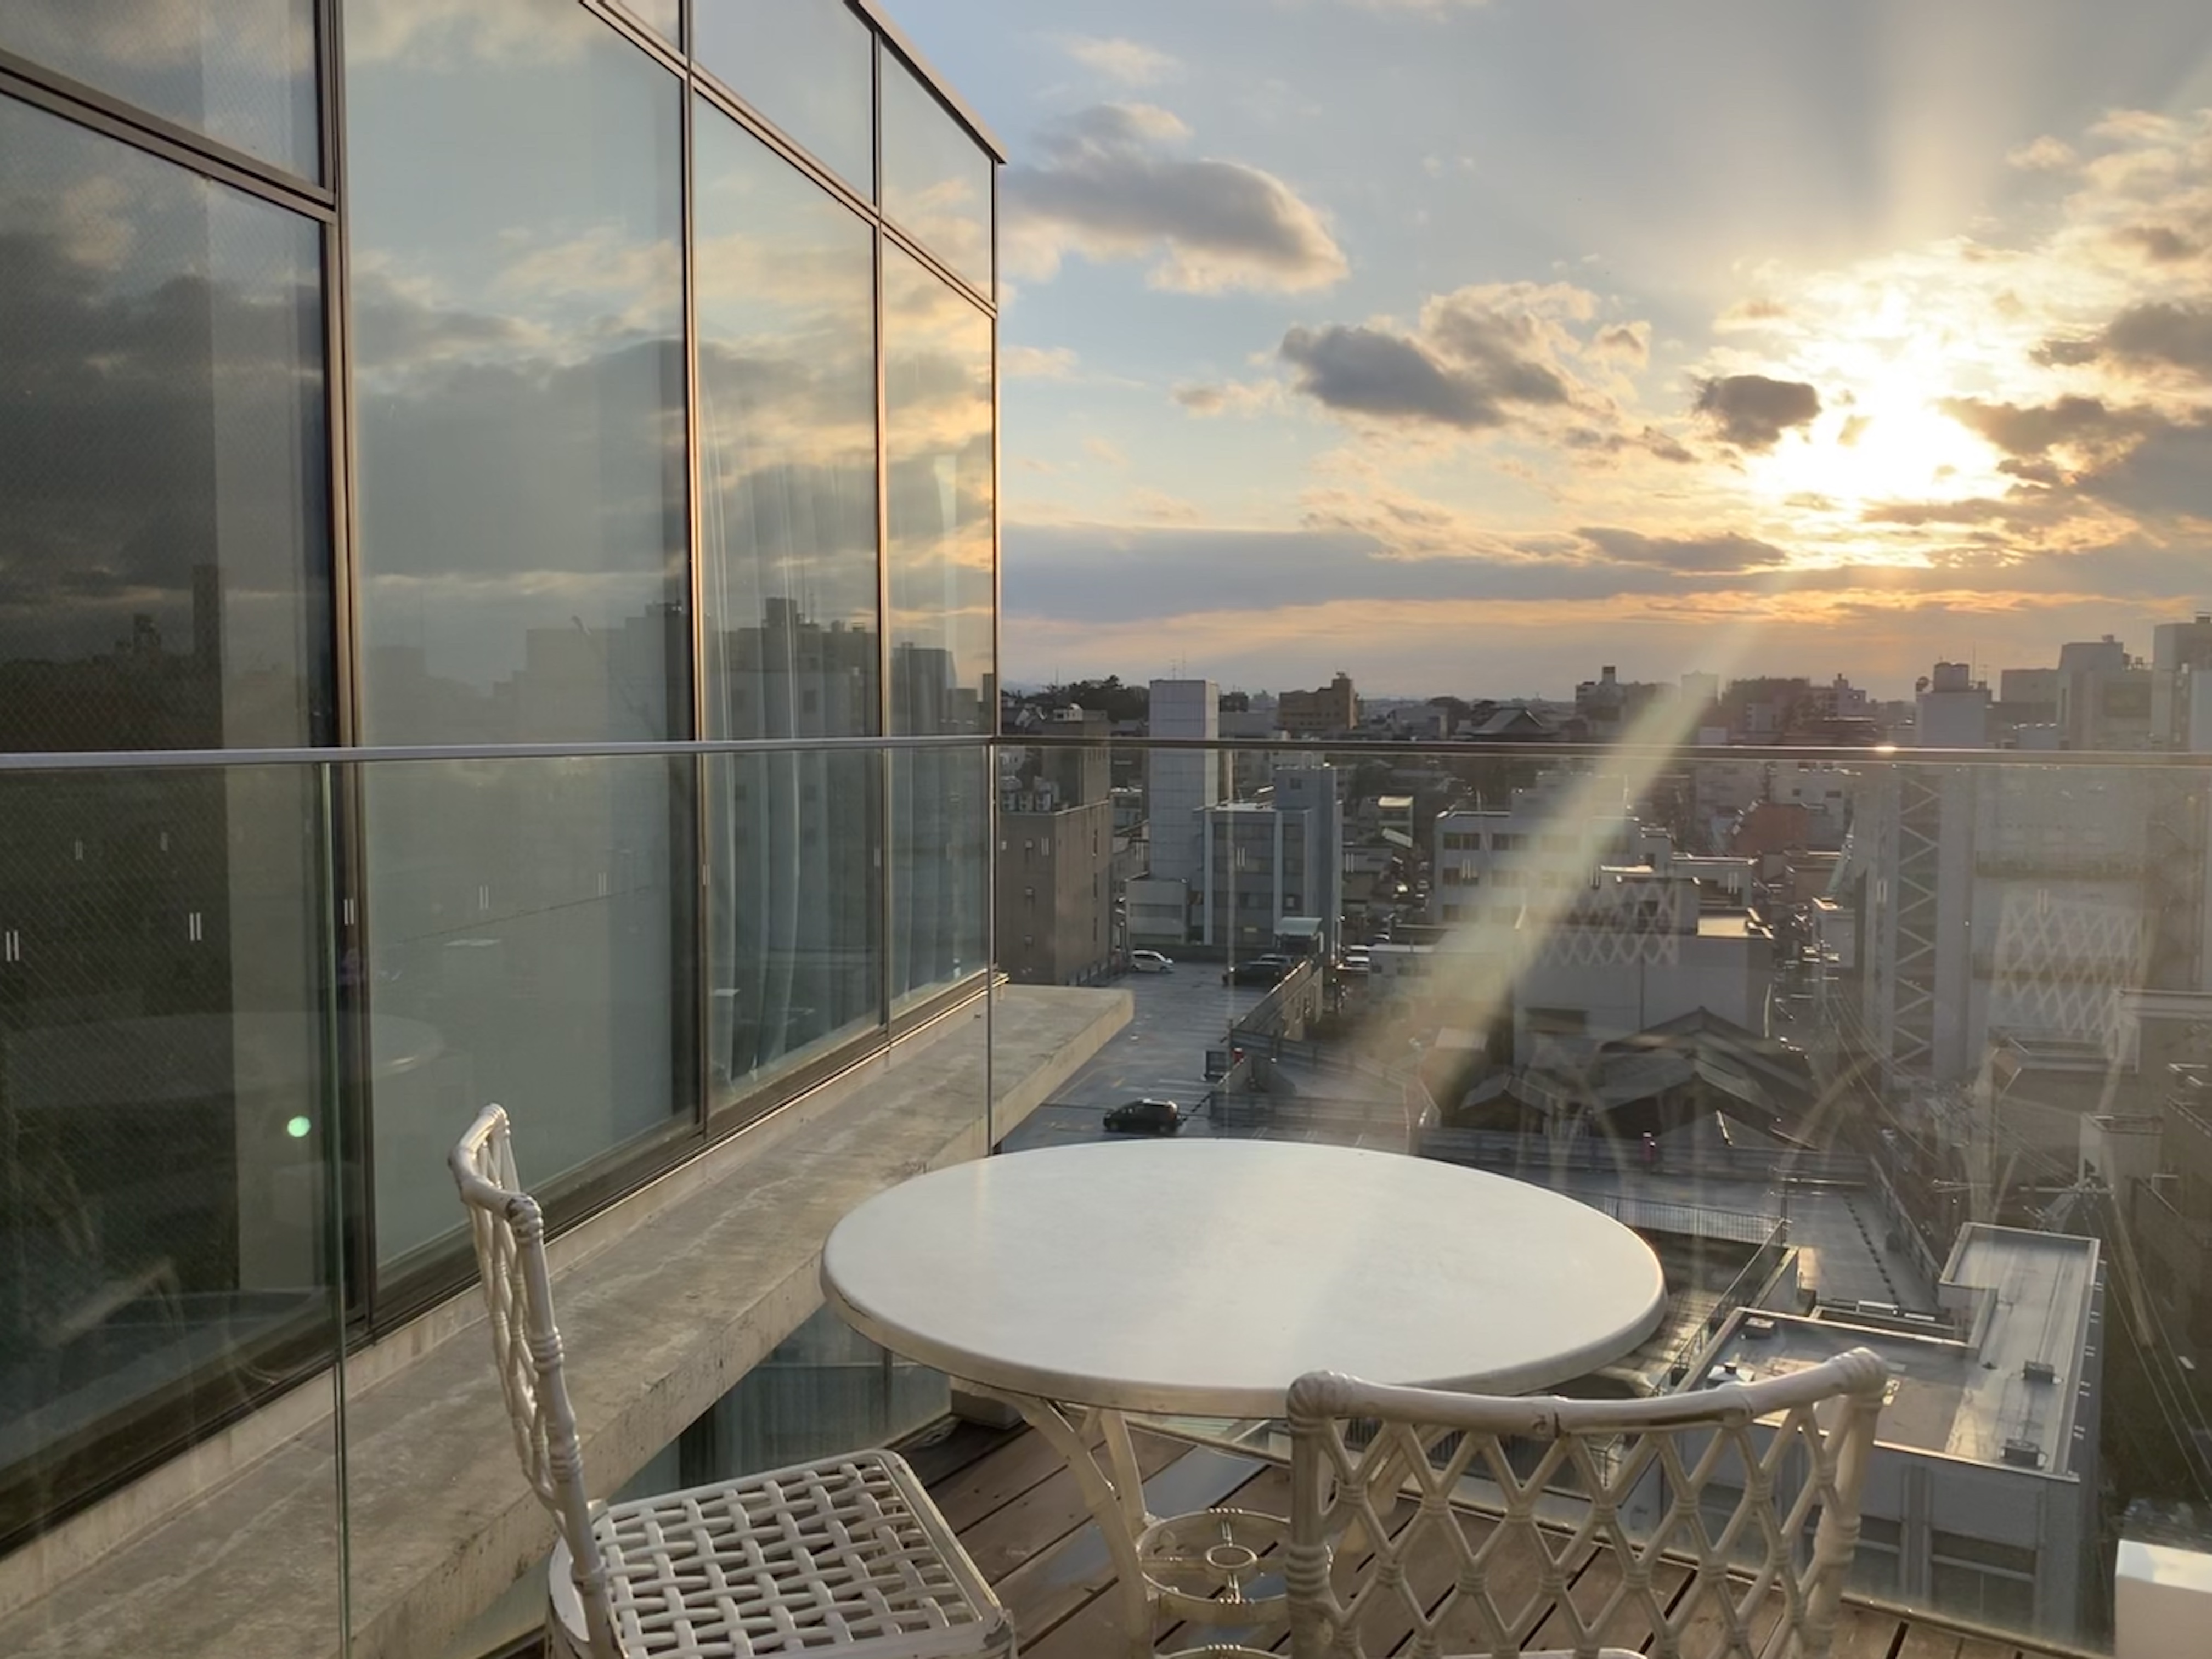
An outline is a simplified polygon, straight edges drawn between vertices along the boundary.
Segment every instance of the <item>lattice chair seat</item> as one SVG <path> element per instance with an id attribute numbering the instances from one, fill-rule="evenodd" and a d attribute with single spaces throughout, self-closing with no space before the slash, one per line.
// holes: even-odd
<path id="1" fill-rule="evenodd" d="M 1507 1659 L 1539 1652 L 1562 1659 L 1636 1659 L 1632 1646 L 1663 1659 L 1826 1659 L 1859 1524 L 1859 1498 L 1888 1376 L 1879 1356 L 1861 1348 L 1783 1377 L 1652 1399 L 1620 1401 L 1477 1396 L 1369 1384 L 1326 1372 L 1299 1378 L 1290 1392 L 1293 1492 L 1285 1571 L 1295 1659 L 1355 1659 L 1401 1650 L 1419 1659 L 1459 1652 Z M 1470 1498 L 1496 1515 L 1471 1514 Z"/>
<path id="2" fill-rule="evenodd" d="M 560 1536 L 549 1573 L 548 1642 L 554 1654 L 574 1659 L 747 1659 L 755 1655 L 852 1655 L 862 1659 L 995 1658 L 1014 1653 L 1012 1623 L 909 1468 L 892 1453 L 872 1449 L 678 1492 L 600 1506 L 588 1503 L 553 1311 L 540 1209 L 519 1184 L 505 1112 L 493 1105 L 477 1117 L 449 1159 L 470 1215 L 489 1309 L 494 1353 L 520 1457 L 532 1489 L 554 1516 Z"/>

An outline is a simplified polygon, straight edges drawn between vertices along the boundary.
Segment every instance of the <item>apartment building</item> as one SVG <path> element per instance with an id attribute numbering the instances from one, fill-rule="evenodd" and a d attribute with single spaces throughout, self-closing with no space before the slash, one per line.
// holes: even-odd
<path id="1" fill-rule="evenodd" d="M 1628 810 L 1626 783 L 1618 775 L 1559 774 L 1527 790 L 1516 790 L 1504 808 L 1460 808 L 1439 814 L 1432 823 L 1431 921 L 1437 925 L 1503 928 L 1517 927 L 1523 906 L 1540 894 L 1555 902 L 1589 884 L 1599 864 L 1625 859 L 1635 842 L 1637 826 Z"/>

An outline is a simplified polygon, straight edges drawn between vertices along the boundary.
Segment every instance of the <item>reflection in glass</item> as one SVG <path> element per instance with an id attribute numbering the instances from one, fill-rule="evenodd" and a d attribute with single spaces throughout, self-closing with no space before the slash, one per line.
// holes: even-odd
<path id="1" fill-rule="evenodd" d="M 472 1106 L 497 1100 L 529 1128 L 527 1179 L 544 1186 L 610 1150 L 665 1126 L 688 1100 L 676 1082 L 678 960 L 690 948 L 670 871 L 686 867 L 690 762 L 651 756 L 381 766 L 364 783 L 373 929 L 374 1152 L 379 1261 L 388 1267 L 453 1232 L 459 1223 L 442 1158 Z"/>
<path id="2" fill-rule="evenodd" d="M 24 775 L 0 781 L 0 902 L 8 945 L 0 958 L 0 1540 L 14 1541 L 177 1430 L 180 1396 L 210 1428 L 293 1364 L 331 1358 L 337 1328 L 325 1196 L 335 1147 L 332 1076 L 324 1039 L 334 986 L 315 886 L 324 862 L 313 771 L 244 768 L 228 772 Z"/>
<path id="3" fill-rule="evenodd" d="M 895 1006 L 981 970 L 985 955 L 985 894 L 988 879 L 987 749 L 963 746 L 890 752 L 892 783 L 892 994 Z"/>
<path id="4" fill-rule="evenodd" d="M 678 82 L 572 0 L 520 0 L 542 49 L 518 56 L 490 33 L 406 36 L 410 9 L 398 0 L 365 0 L 349 8 L 349 27 L 398 44 L 349 70 L 349 107 L 359 411 L 363 738 L 369 742 L 662 740 L 690 733 Z M 368 896 L 376 1012 L 434 1024 L 477 1100 L 500 1099 L 519 1115 L 541 1182 L 687 1111 L 689 927 L 668 872 L 691 866 L 688 772 L 659 763 L 575 763 L 398 769 L 366 776 Z M 384 1261 L 457 1226 L 449 1193 L 426 1194 L 453 1122 L 448 1106 L 409 1086 L 375 1089 L 378 1218 Z"/>
<path id="5" fill-rule="evenodd" d="M 629 10 L 659 33 L 672 45 L 681 46 L 681 21 L 682 0 L 621 0 Z"/>
<path id="6" fill-rule="evenodd" d="M 865 224 L 717 112 L 702 107 L 696 132 L 700 404 L 707 641 L 706 735 L 717 738 L 866 736 L 879 731 L 872 235 Z M 708 764 L 709 1064 L 719 1098 L 730 1098 L 810 1048 L 878 1018 L 880 1000 L 880 760 L 873 755 L 787 754 L 718 760 Z"/>
<path id="7" fill-rule="evenodd" d="M 708 761 L 709 1062 L 717 1104 L 734 1098 L 808 1052 L 879 1020 L 881 1009 L 880 754 L 801 752 L 715 757 Z"/>
<path id="8" fill-rule="evenodd" d="M 118 1434 L 180 1396 L 234 1407 L 289 1357 L 331 1352 L 334 1270 L 325 1247 L 330 1080 L 319 790 L 310 769 L 23 775 L 0 781 L 0 1545 L 120 1468 Z M 327 740 L 331 710 L 319 234 L 309 222 L 26 106 L 0 98 L 0 749 L 16 751 L 306 744 Z"/>
<path id="9" fill-rule="evenodd" d="M 704 580 L 709 646 L 708 737 L 865 736 L 878 730 L 872 236 L 866 224 L 726 118 L 702 106 L 695 138 Z"/>
<path id="10" fill-rule="evenodd" d="M 125 6 L 99 0 L 10 0 L 0 8 L 0 47 L 303 177 L 319 179 L 321 166 L 317 89 L 314 0 L 139 0 Z"/>
<path id="11" fill-rule="evenodd" d="M 891 649 L 891 730 L 899 736 L 984 732 L 995 699 L 993 633 L 994 530 L 992 471 L 991 335 L 989 319 L 908 255 L 884 247 L 884 366 Z M 982 964 L 987 808 L 982 755 L 965 750 L 900 752 L 892 756 L 892 988 L 895 1000 L 975 972 Z"/>
<path id="12" fill-rule="evenodd" d="M 326 444 L 323 421 L 320 234 L 313 224 L 29 106 L 0 98 L 0 517 L 6 603 L 0 605 L 0 746 L 11 750 L 310 744 L 330 737 Z"/>
<path id="13" fill-rule="evenodd" d="M 872 197 L 874 185 L 872 105 L 872 33 L 842 0 L 695 0 L 693 54 L 697 62 L 863 196 Z"/>
<path id="14" fill-rule="evenodd" d="M 981 145 L 904 64 L 888 51 L 883 53 L 881 82 L 884 173 L 882 202 L 884 213 L 950 268 L 987 295 L 993 289 L 992 215 L 992 160 Z"/>
<path id="15" fill-rule="evenodd" d="M 899 736 L 988 732 L 994 678 L 994 535 L 990 320 L 918 263 L 888 245 L 884 252 L 884 366 L 891 649 L 891 730 Z"/>

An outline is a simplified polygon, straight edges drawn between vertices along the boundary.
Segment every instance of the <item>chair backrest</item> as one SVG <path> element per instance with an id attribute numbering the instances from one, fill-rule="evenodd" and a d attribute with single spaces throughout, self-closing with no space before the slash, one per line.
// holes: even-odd
<path id="1" fill-rule="evenodd" d="M 1881 1358 L 1862 1347 L 1785 1376 L 1655 1398 L 1617 1401 L 1486 1397 L 1370 1384 L 1325 1371 L 1300 1377 L 1289 1392 L 1292 1451 L 1291 1541 L 1285 1559 L 1294 1659 L 1358 1659 L 1404 1640 L 1414 1659 L 1470 1650 L 1511 1659 L 1528 1643 L 1590 1659 L 1611 1641 L 1665 1658 L 1826 1659 L 1859 1524 L 1859 1498 L 1889 1375 Z M 1495 1520 L 1451 1513 L 1464 1481 L 1489 1484 L 1476 1495 Z"/>
<path id="2" fill-rule="evenodd" d="M 520 1189 L 506 1112 L 496 1103 L 484 1108 L 452 1152 L 448 1161 L 469 1215 L 488 1312 L 494 1357 L 519 1459 L 532 1491 L 551 1513 L 571 1554 L 573 1575 L 596 1659 L 623 1659 L 612 1621 L 605 1564 L 592 1530 L 575 1419 L 565 1385 L 562 1343 L 554 1316 L 542 1212 L 535 1199 Z"/>

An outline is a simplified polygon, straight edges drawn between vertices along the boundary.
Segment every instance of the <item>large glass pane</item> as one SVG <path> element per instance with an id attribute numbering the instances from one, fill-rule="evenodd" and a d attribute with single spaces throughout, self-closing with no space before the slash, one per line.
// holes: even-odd
<path id="1" fill-rule="evenodd" d="M 358 376 L 363 735 L 371 742 L 657 740 L 690 733 L 680 233 L 680 94 L 677 82 L 572 0 L 521 3 L 534 46 L 517 55 L 489 29 L 413 30 L 413 6 L 368 0 L 348 13 L 368 47 L 349 57 Z M 527 1126 L 538 1182 L 690 1111 L 690 924 L 668 873 L 690 866 L 688 773 L 647 761 L 419 769 L 366 775 L 368 909 L 377 1012 L 434 1025 L 476 1099 L 502 1099 Z M 376 1089 L 380 1257 L 387 1263 L 453 1228 L 456 1212 L 420 1194 L 453 1128 L 452 1107 L 409 1085 Z"/>
<path id="2" fill-rule="evenodd" d="M 702 106 L 695 134 L 698 344 L 708 665 L 706 735 L 715 738 L 857 737 L 879 731 L 872 234 L 867 226 L 726 118 Z M 719 1094 L 730 1098 L 804 1050 L 877 1018 L 880 1006 L 880 760 L 873 755 L 787 754 L 717 760 L 709 764 L 709 1062 Z"/>
<path id="3" fill-rule="evenodd" d="M 887 51 L 882 57 L 883 206 L 887 215 L 963 277 L 988 294 L 994 281 L 992 237 L 992 160 L 981 146 L 902 63 Z"/>
<path id="4" fill-rule="evenodd" d="M 325 971 L 321 793 L 310 769 L 13 775 L 0 783 L 0 1550 L 162 1445 L 209 1430 L 294 1365 L 331 1352 L 326 1189 L 332 976 Z M 0 748 L 14 751 L 303 744 L 327 738 L 330 700 L 319 231 L 312 224 L 40 112 L 0 99 Z"/>
<path id="5" fill-rule="evenodd" d="M 218 771 L 14 775 L 0 785 L 0 1551 L 15 1547 L 156 1455 L 219 1430 L 267 1393 L 335 1357 L 338 1328 L 332 1161 L 337 1155 L 331 1035 L 337 985 L 320 894 L 326 859 L 313 770 L 246 767 Z M 0 1640 L 8 1652 L 83 1651 L 56 1597 Z M 302 1598 L 326 1601 L 335 1631 L 337 1582 L 333 1548 L 323 1583 L 301 1582 Z M 326 1546 L 334 1516 L 327 1456 L 319 1461 L 323 1507 L 308 1521 Z"/>
<path id="6" fill-rule="evenodd" d="M 313 744 L 330 733 L 329 550 L 322 343 L 320 234 L 316 225 L 23 104 L 0 98 L 0 745 L 10 750 L 209 747 Z"/>
<path id="7" fill-rule="evenodd" d="M 892 840 L 891 988 L 895 1005 L 980 971 L 984 967 L 988 872 L 988 750 L 980 746 L 961 745 L 890 753 Z"/>
<path id="8" fill-rule="evenodd" d="M 0 8 L 0 47 L 305 177 L 318 178 L 321 170 L 314 0 L 135 0 L 130 4 L 87 3 L 85 0 L 13 0 Z"/>
<path id="9" fill-rule="evenodd" d="M 681 45 L 682 0 L 622 0 L 630 10 L 672 45 Z"/>
<path id="10" fill-rule="evenodd" d="M 995 532 L 994 502 L 991 320 L 909 257 L 887 246 L 884 254 L 884 357 L 891 654 L 891 730 L 900 736 L 988 732 L 994 699 L 994 632 Z"/>
<path id="11" fill-rule="evenodd" d="M 693 54 L 697 62 L 864 196 L 872 196 L 875 184 L 871 120 L 872 35 L 866 23 L 841 0 L 695 0 Z"/>
<path id="12" fill-rule="evenodd" d="M 362 769 L 370 886 L 374 1185 L 379 1260 L 389 1267 L 453 1233 L 461 1219 L 443 1164 L 447 1152 L 476 1107 L 496 1100 L 514 1114 L 528 1182 L 557 1188 L 558 1178 L 690 1109 L 674 1045 L 691 1026 L 677 1005 L 691 946 L 672 870 L 689 868 L 691 763 L 652 757 L 422 763 Z"/>

